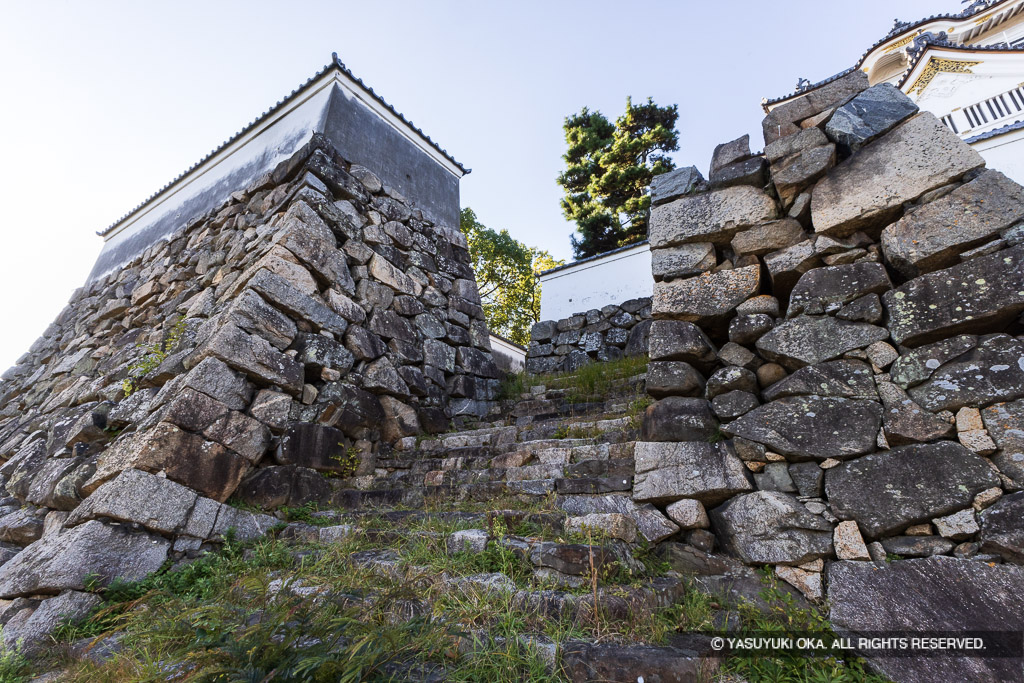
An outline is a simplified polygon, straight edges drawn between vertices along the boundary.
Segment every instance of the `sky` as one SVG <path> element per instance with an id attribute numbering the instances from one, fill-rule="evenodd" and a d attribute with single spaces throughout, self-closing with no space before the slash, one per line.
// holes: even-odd
<path id="1" fill-rule="evenodd" d="M 762 148 L 760 99 L 790 93 L 800 76 L 816 82 L 848 67 L 891 28 L 896 11 L 904 21 L 962 9 L 957 0 L 860 0 L 855 8 L 815 0 L 735 0 L 731 2 L 562 0 L 498 2 L 480 0 L 279 2 L 246 1 L 92 2 L 0 0 L 0 372 L 14 364 L 63 308 L 75 289 L 83 285 L 103 242 L 96 235 L 223 142 L 323 67 L 335 50 L 350 69 L 472 171 L 461 183 L 462 205 L 472 207 L 484 224 L 569 260 L 571 226 L 561 215 L 556 177 L 563 166 L 563 119 L 586 106 L 614 119 L 624 111 L 626 96 L 679 106 L 680 150 L 673 155 L 678 166 L 695 165 L 706 174 L 714 146 L 749 132 L 753 150 Z"/>

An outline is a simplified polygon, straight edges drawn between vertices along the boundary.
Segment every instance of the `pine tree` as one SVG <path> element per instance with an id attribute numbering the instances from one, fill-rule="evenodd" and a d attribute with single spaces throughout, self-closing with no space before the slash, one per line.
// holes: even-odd
<path id="1" fill-rule="evenodd" d="M 650 99 L 637 106 L 627 97 L 626 112 L 612 125 L 602 113 L 584 108 L 580 113 L 566 118 L 563 126 L 568 147 L 565 155 L 566 169 L 557 179 L 565 192 L 561 205 L 566 218 L 576 223 L 580 237 L 571 236 L 575 259 L 585 258 L 646 238 L 650 201 L 648 190 L 653 176 L 674 169 L 674 164 L 667 154 L 678 149 L 678 134 L 674 128 L 679 115 L 677 104 L 661 108 Z"/>

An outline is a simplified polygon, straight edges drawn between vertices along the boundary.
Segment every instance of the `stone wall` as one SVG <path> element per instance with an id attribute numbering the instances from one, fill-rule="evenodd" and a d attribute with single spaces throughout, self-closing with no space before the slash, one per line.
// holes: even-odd
<path id="1" fill-rule="evenodd" d="M 373 472 L 376 458 L 405 436 L 443 432 L 464 416 L 473 419 L 488 413 L 498 380 L 466 243 L 459 230 L 435 225 L 365 168 L 346 163 L 319 137 L 294 156 L 205 215 L 200 216 L 120 270 L 77 291 L 64 311 L 0 382 L 0 555 L 0 599 L 83 590 L 85 573 L 137 578 L 161 566 L 168 556 L 196 550 L 231 527 L 244 539 L 268 529 L 276 520 L 222 504 L 230 497 L 265 508 L 312 500 L 327 504 L 359 476 Z"/>
<path id="2" fill-rule="evenodd" d="M 627 355 L 639 355 L 647 353 L 647 331 L 650 325 L 651 298 L 640 298 L 575 314 L 565 319 L 539 322 L 532 326 L 525 371 L 535 374 L 571 371 L 593 361 L 612 361 Z"/>
<path id="3" fill-rule="evenodd" d="M 809 96 L 777 108 L 765 121 L 765 154 L 751 155 L 746 137 L 716 148 L 707 183 L 689 168 L 658 178 L 650 227 L 655 282 L 647 390 L 656 401 L 647 409 L 635 455 L 634 501 L 654 504 L 684 528 L 692 545 L 717 547 L 751 565 L 768 567 L 811 599 L 828 599 L 833 626 L 846 633 L 918 628 L 957 631 L 1021 623 L 1024 576 L 1013 566 L 1024 559 L 1024 444 L 1021 438 L 1024 410 L 1024 188 L 985 166 L 981 157 L 938 121 L 888 84 L 867 89 L 867 79 L 858 71 Z M 896 680 L 916 680 L 935 663 L 912 658 L 888 658 L 872 665 Z M 941 675 L 961 679 L 1001 677 L 959 659 Z M 997 606 L 982 616 L 966 606 L 994 602 Z"/>

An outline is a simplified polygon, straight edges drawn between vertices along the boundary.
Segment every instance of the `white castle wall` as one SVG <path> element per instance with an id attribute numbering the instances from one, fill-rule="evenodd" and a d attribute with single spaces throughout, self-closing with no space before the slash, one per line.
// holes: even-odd
<path id="1" fill-rule="evenodd" d="M 640 244 L 581 261 L 541 274 L 539 278 L 542 286 L 541 320 L 559 320 L 577 313 L 638 298 L 650 297 L 653 292 L 650 246 L 644 242 Z"/>

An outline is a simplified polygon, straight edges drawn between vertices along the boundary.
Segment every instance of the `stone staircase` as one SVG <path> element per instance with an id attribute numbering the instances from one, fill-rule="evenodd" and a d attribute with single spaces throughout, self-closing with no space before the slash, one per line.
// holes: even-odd
<path id="1" fill-rule="evenodd" d="M 374 474 L 338 482 L 330 507 L 311 514 L 313 523 L 291 522 L 281 537 L 311 547 L 314 555 L 333 545 L 356 541 L 362 549 L 346 556 L 350 566 L 385 581 L 427 586 L 426 595 L 402 605 L 399 618 L 427 615 L 440 624 L 458 620 L 443 609 L 448 595 L 487 595 L 524 621 L 518 644 L 537 655 L 555 679 L 578 681 L 689 681 L 740 680 L 718 672 L 722 662 L 706 635 L 687 635 L 686 631 L 736 629 L 741 604 L 767 608 L 764 581 L 753 571 L 732 560 L 680 542 L 663 542 L 680 529 L 650 506 L 635 505 L 630 496 L 634 469 L 633 450 L 640 431 L 645 374 L 614 381 L 612 392 L 600 399 L 580 402 L 566 386 L 572 377 L 552 378 L 503 403 L 497 419 L 462 425 L 462 429 L 430 438 L 410 437 L 399 441 L 392 453 L 377 460 Z M 464 575 L 416 563 L 425 546 L 438 556 L 496 558 L 509 566 Z M 716 596 L 712 611 L 698 624 L 673 624 L 665 612 L 690 600 L 694 592 Z M 446 681 L 444 668 L 415 666 L 391 671 L 403 680 Z M 458 648 L 464 656 L 484 642 L 504 639 L 484 628 L 465 632 Z M 806 607 L 799 593 L 782 584 L 777 595 Z M 322 596 L 323 587 L 289 584 L 301 594 Z M 557 641 L 551 634 L 555 625 L 567 626 L 574 637 Z"/>
<path id="2" fill-rule="evenodd" d="M 568 402 L 566 389 L 539 385 L 515 399 L 505 401 L 500 417 L 490 422 L 477 422 L 457 431 L 433 437 L 408 437 L 398 442 L 393 452 L 376 460 L 375 473 L 339 482 L 331 497 L 331 507 L 351 511 L 382 507 L 419 509 L 432 508 L 456 501 L 482 503 L 506 496 L 523 502 L 541 501 L 552 496 L 627 492 L 632 488 L 633 446 L 639 433 L 638 386 L 642 387 L 643 376 L 622 380 L 619 391 L 602 401 Z"/>
<path id="3" fill-rule="evenodd" d="M 372 474 L 345 479 L 331 478 L 331 503 L 281 509 L 275 514 L 284 523 L 271 543 L 285 546 L 292 560 L 261 578 L 271 598 L 294 601 L 293 609 L 317 609 L 327 603 L 372 623 L 402 624 L 425 623 L 455 639 L 451 663 L 439 663 L 429 657 L 396 657 L 381 669 L 391 680 L 444 681 L 459 663 L 511 648 L 537 663 L 545 672 L 526 679 L 586 681 L 742 681 L 721 669 L 725 660 L 698 631 L 736 631 L 752 609 L 778 612 L 781 605 L 808 607 L 802 596 L 786 584 L 768 585 L 760 573 L 713 551 L 713 539 L 706 529 L 683 530 L 653 507 L 632 501 L 633 453 L 643 410 L 644 374 L 611 382 L 612 389 L 599 399 L 581 400 L 569 377 L 547 381 L 501 403 L 501 413 L 435 437 L 407 437 L 377 463 Z M 71 651 L 102 663 L 125 652 L 116 632 L 73 642 Z M 322 637 L 298 639 L 295 647 L 320 647 Z M 238 578 L 249 587 L 251 576 Z"/>

